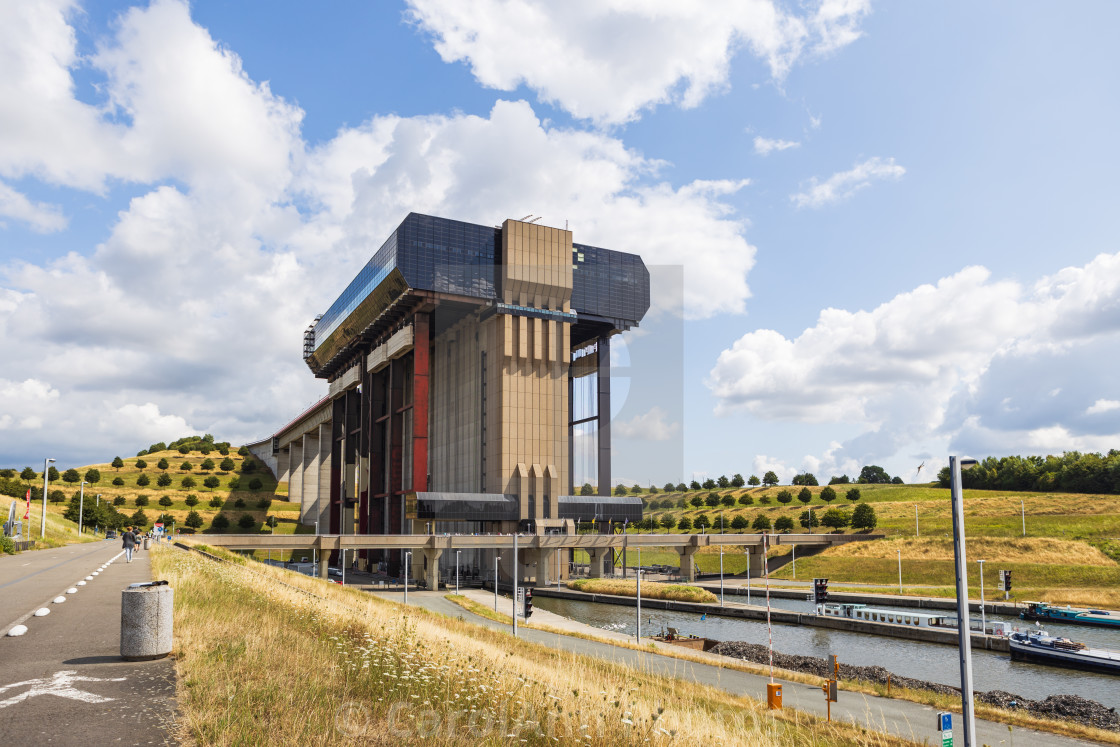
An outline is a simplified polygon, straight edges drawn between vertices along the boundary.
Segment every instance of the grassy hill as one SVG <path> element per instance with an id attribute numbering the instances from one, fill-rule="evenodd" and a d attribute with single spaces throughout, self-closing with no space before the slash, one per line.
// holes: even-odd
<path id="1" fill-rule="evenodd" d="M 979 560 L 984 558 L 984 581 L 988 598 L 994 598 L 999 569 L 1012 570 L 1012 599 L 1044 599 L 1058 603 L 1120 606 L 1120 496 L 1112 495 L 965 490 L 964 499 L 971 593 L 979 595 Z M 833 485 L 839 497 L 829 504 L 819 498 L 824 486 L 808 488 L 813 498 L 806 504 L 797 499 L 785 505 L 775 499 L 781 489 L 798 494 L 800 487 L 751 488 L 714 491 L 734 499 L 734 506 L 677 508 L 682 498 L 686 504 L 696 495 L 706 499 L 711 491 L 646 494 L 646 517 L 694 518 L 703 513 L 714 520 L 722 510 L 727 532 L 736 515 L 751 523 L 762 514 L 774 523 L 779 516 L 791 516 L 796 532 L 809 531 L 799 525 L 798 518 L 810 506 L 818 516 L 833 505 L 851 511 L 855 504 L 868 503 L 874 508 L 879 522 L 873 531 L 887 536 L 880 543 L 846 545 L 797 560 L 797 580 L 817 577 L 897 591 L 899 550 L 901 554 L 904 589 L 927 595 L 951 595 L 953 583 L 951 510 L 948 490 L 928 485 Z M 724 567 L 727 574 L 745 571 L 746 559 L 741 553 L 725 549 Z M 718 571 L 718 550 L 704 549 L 696 558 L 702 572 Z M 677 564 L 676 552 L 643 553 L 642 563 Z M 772 574 L 772 578 L 793 578 L 793 566 L 786 564 Z M 850 486 L 860 489 L 860 500 L 854 504 L 843 497 Z M 789 551 L 778 546 L 771 555 L 783 555 Z M 814 527 L 813 532 L 832 531 L 824 527 Z M 1027 537 L 1022 538 L 1024 512 Z M 668 500 L 674 508 L 660 508 Z M 751 505 L 739 503 L 745 495 Z M 628 563 L 637 561 L 631 552 Z"/>

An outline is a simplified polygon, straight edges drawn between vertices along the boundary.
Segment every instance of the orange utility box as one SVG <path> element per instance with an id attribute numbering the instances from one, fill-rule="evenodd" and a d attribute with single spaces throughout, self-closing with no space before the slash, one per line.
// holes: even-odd
<path id="1" fill-rule="evenodd" d="M 767 703 L 769 709 L 782 709 L 782 685 L 777 683 L 767 683 Z"/>

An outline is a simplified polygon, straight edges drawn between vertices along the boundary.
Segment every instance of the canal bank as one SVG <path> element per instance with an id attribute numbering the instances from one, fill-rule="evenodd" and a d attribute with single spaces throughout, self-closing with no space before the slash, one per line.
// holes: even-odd
<path id="1" fill-rule="evenodd" d="M 769 615 L 772 622 L 821 628 L 953 646 L 959 644 L 956 629 L 937 629 L 821 615 L 771 608 Z M 768 618 L 766 606 L 741 604 L 736 602 L 717 605 L 642 598 L 642 608 L 648 610 L 669 610 L 677 612 L 764 621 Z M 566 589 L 538 588 L 533 591 L 535 598 L 546 597 L 601 604 L 636 607 L 636 598 L 599 594 L 592 594 Z M 971 636 L 973 648 L 1002 652 L 1010 651 L 1006 638 L 973 632 Z M 804 599 L 805 595 L 801 594 L 794 598 Z M 776 596 L 771 589 L 771 597 Z"/>

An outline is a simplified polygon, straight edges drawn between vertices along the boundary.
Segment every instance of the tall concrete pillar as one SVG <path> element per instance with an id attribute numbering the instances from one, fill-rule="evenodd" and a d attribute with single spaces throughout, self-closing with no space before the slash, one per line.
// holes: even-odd
<path id="1" fill-rule="evenodd" d="M 303 439 L 301 437 L 293 440 L 290 445 L 289 458 L 289 466 L 290 476 L 288 486 L 288 500 L 302 502 L 301 498 L 303 477 L 304 476 L 302 446 L 303 448 Z"/>
<path id="2" fill-rule="evenodd" d="M 589 557 L 589 577 L 594 578 L 602 578 L 603 558 L 610 554 L 610 548 L 588 548 L 587 550 Z"/>
<path id="3" fill-rule="evenodd" d="M 748 575 L 753 578 L 763 576 L 763 547 L 748 547 Z"/>
<path id="4" fill-rule="evenodd" d="M 290 450 L 287 446 L 279 450 L 276 455 L 277 461 L 277 472 L 276 476 L 278 483 L 286 485 L 289 481 L 290 477 Z"/>
<path id="5" fill-rule="evenodd" d="M 680 568 L 682 580 L 689 582 L 696 582 L 696 569 L 694 556 L 698 548 L 694 546 L 686 546 L 678 548 L 680 556 Z"/>
<path id="6" fill-rule="evenodd" d="M 556 560 L 559 550 L 542 548 L 533 552 L 536 568 L 535 581 L 534 585 L 538 588 L 547 587 L 556 581 Z"/>
<path id="7" fill-rule="evenodd" d="M 332 425 L 330 421 L 319 426 L 318 443 L 318 484 L 315 514 L 312 518 L 312 523 L 318 518 L 321 533 L 330 533 L 330 507 L 332 460 Z"/>
<path id="8" fill-rule="evenodd" d="M 433 591 L 438 590 L 439 576 L 439 560 L 442 553 L 442 549 L 433 549 L 425 548 L 422 555 L 425 565 L 423 572 L 423 577 L 427 589 Z M 416 558 L 417 554 L 412 557 Z"/>
<path id="9" fill-rule="evenodd" d="M 298 499 L 301 505 L 300 514 L 300 524 L 313 524 L 318 514 L 319 482 L 319 450 L 318 427 L 310 432 L 303 434 L 300 452 L 302 475 Z"/>

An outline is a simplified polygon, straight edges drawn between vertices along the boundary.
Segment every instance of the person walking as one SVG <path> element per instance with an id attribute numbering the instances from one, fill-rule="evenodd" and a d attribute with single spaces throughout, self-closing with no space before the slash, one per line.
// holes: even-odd
<path id="1" fill-rule="evenodd" d="M 122 533 L 122 547 L 125 553 L 126 562 L 131 563 L 134 549 L 135 549 L 137 537 L 131 527 Z"/>

